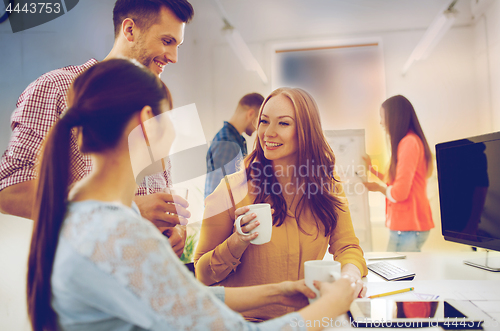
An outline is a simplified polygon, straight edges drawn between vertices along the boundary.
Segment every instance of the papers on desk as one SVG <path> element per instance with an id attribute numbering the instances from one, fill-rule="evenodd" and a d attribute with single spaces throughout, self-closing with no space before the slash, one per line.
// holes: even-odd
<path id="1" fill-rule="evenodd" d="M 495 320 L 500 322 L 500 301 L 498 300 L 496 301 L 472 301 L 472 303 Z"/>
<path id="2" fill-rule="evenodd" d="M 414 297 L 418 300 L 422 300 L 426 301 L 435 300 L 439 298 L 439 295 L 431 294 L 427 294 L 415 292 L 413 292 Z"/>
<path id="3" fill-rule="evenodd" d="M 466 300 L 473 301 L 485 301 L 498 300 L 500 297 L 500 289 L 490 289 L 487 291 L 478 289 L 477 291 L 473 290 L 455 291 L 447 291 L 441 293 L 441 297 L 444 299 Z"/>

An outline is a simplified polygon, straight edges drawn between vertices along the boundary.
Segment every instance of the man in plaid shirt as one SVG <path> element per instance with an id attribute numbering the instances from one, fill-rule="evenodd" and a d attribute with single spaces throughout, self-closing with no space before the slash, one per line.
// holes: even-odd
<path id="1" fill-rule="evenodd" d="M 98 62 L 94 58 L 82 65 L 65 67 L 45 74 L 29 85 L 19 98 L 16 109 L 11 118 L 12 133 L 8 148 L 3 154 L 0 164 L 0 212 L 27 218 L 31 218 L 33 201 L 34 201 L 37 159 L 45 136 L 67 108 L 66 94 L 75 78 L 84 71 Z M 193 17 L 193 8 L 187 0 L 117 0 L 114 7 L 113 14 L 115 33 L 115 42 L 112 49 L 106 58 L 126 57 L 135 59 L 147 67 L 159 76 L 167 63 L 177 63 L 177 48 L 183 42 L 185 25 Z M 187 201 L 176 196 L 177 207 L 170 203 L 174 201 L 171 195 L 160 192 L 161 188 L 170 185 L 166 170 L 163 182 L 149 180 L 150 186 L 140 185 L 135 200 L 143 216 L 159 227 L 170 227 L 165 233 L 169 238 L 172 247 L 178 256 L 182 254 L 186 236 L 186 228 L 179 225 L 181 218 L 190 218 Z M 71 174 L 73 181 L 78 181 L 90 172 L 92 165 L 89 157 L 80 153 L 75 136 L 71 137 Z"/>
<path id="2" fill-rule="evenodd" d="M 232 117 L 228 122 L 224 122 L 223 128 L 217 133 L 212 142 L 206 156 L 207 168 L 207 174 L 205 186 L 205 198 L 212 193 L 220 182 L 224 175 L 228 175 L 239 170 L 238 165 L 240 160 L 239 153 L 244 158 L 247 154 L 246 139 L 241 135 L 244 131 L 250 137 L 256 129 L 257 125 L 259 111 L 265 97 L 258 93 L 250 93 L 241 98 L 235 111 Z"/>

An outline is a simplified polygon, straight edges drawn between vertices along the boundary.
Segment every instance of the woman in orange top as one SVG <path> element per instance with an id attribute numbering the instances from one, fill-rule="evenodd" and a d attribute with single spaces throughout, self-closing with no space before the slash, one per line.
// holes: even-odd
<path id="1" fill-rule="evenodd" d="M 369 182 L 364 185 L 371 191 L 378 191 L 386 195 L 386 225 L 391 231 L 387 251 L 419 251 L 429 235 L 429 230 L 434 227 L 429 201 L 426 194 L 427 179 L 432 172 L 432 159 L 431 152 L 413 107 L 409 100 L 403 96 L 397 95 L 386 100 L 380 108 L 381 124 L 389 136 L 391 147 L 391 158 L 387 177 L 374 169 L 371 165 L 370 157 L 364 157 L 369 169 L 380 179 L 386 182 L 388 186 L 383 186 L 377 183 Z"/>
<path id="2" fill-rule="evenodd" d="M 207 285 L 221 285 L 233 287 L 272 283 L 282 280 L 298 280 L 304 277 L 304 262 L 308 260 L 322 260 L 327 248 L 342 265 L 342 274 L 357 282 L 356 296 L 363 296 L 366 291 L 359 280 L 368 273 L 359 242 L 355 235 L 342 185 L 334 177 L 335 157 L 323 134 L 317 106 L 312 97 L 306 92 L 300 89 L 281 88 L 271 93 L 264 102 L 260 110 L 255 149 L 244 161 L 246 170 L 226 177 L 211 195 L 206 198 L 204 216 L 199 241 L 194 258 L 197 278 Z M 257 232 L 244 237 L 233 230 L 234 219 L 250 210 L 247 206 L 255 203 L 270 203 L 274 210 L 271 242 L 261 245 L 254 245 L 249 242 L 259 236 Z M 288 313 L 294 309 L 278 305 L 273 305 L 243 313 L 247 319 L 257 321 L 265 320 Z M 258 220 L 249 224 L 256 214 L 250 214 L 242 218 L 242 230 L 247 233 L 259 224 Z"/>

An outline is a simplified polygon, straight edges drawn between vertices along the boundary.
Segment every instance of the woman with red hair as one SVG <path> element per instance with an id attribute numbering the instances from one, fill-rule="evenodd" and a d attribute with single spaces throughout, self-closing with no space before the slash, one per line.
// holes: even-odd
<path id="1" fill-rule="evenodd" d="M 306 91 L 296 88 L 280 88 L 270 94 L 261 106 L 254 151 L 244 159 L 245 170 L 226 177 L 217 188 L 205 201 L 205 212 L 195 257 L 196 277 L 206 285 L 220 285 L 235 287 L 271 283 L 286 280 L 296 280 L 304 278 L 304 262 L 310 260 L 322 260 L 327 250 L 342 264 L 342 274 L 358 283 L 355 296 L 363 296 L 365 291 L 360 279 L 368 273 L 359 241 L 355 235 L 346 199 L 341 185 L 335 175 L 335 155 L 323 135 L 318 108 L 313 98 Z M 249 242 L 258 237 L 258 231 L 248 235 L 242 235 L 233 230 L 234 219 L 248 211 L 248 204 L 269 203 L 274 210 L 271 241 L 262 245 L 253 245 Z M 245 312 L 244 316 L 249 320 L 262 321 L 293 311 L 294 308 L 273 305 Z M 247 233 L 259 225 L 259 220 L 249 223 L 256 218 L 254 213 L 242 217 L 242 230 Z"/>

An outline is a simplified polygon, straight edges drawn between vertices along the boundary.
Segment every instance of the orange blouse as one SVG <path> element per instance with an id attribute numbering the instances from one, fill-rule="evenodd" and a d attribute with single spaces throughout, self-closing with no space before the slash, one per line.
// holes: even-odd
<path id="1" fill-rule="evenodd" d="M 348 207 L 346 203 L 342 211 L 338 210 L 338 218 L 337 225 L 332 236 L 325 237 L 323 224 L 319 221 L 319 231 L 313 216 L 310 211 L 306 210 L 302 213 L 300 225 L 304 232 L 299 229 L 293 213 L 289 211 L 283 224 L 279 227 L 273 226 L 271 242 L 261 245 L 249 245 L 240 259 L 234 258 L 228 248 L 227 239 L 233 232 L 233 225 L 235 217 L 235 209 L 231 204 L 226 185 L 223 180 L 216 189 L 205 201 L 205 213 L 199 240 L 194 259 L 196 270 L 196 277 L 206 285 L 221 285 L 231 287 L 247 286 L 280 282 L 287 280 L 298 280 L 304 277 L 304 262 L 310 260 L 322 260 L 328 247 L 329 252 L 334 255 L 334 259 L 344 264 L 349 263 L 356 265 L 364 277 L 367 273 L 366 265 L 358 239 L 355 235 Z M 228 177 L 229 182 L 237 208 L 254 203 L 249 193 L 245 175 L 241 172 Z M 258 321 L 273 318 L 297 310 L 293 308 L 276 305 L 272 305 L 250 311 L 243 314 L 247 319 Z M 341 197 L 346 201 L 345 195 L 340 185 Z"/>
<path id="2" fill-rule="evenodd" d="M 386 225 L 390 230 L 397 231 L 427 231 L 434 227 L 430 205 L 427 196 L 427 162 L 425 158 L 424 147 L 420 138 L 414 133 L 410 131 L 398 144 L 397 155 L 398 162 L 396 168 L 396 176 L 392 183 L 389 183 L 386 193 Z"/>

